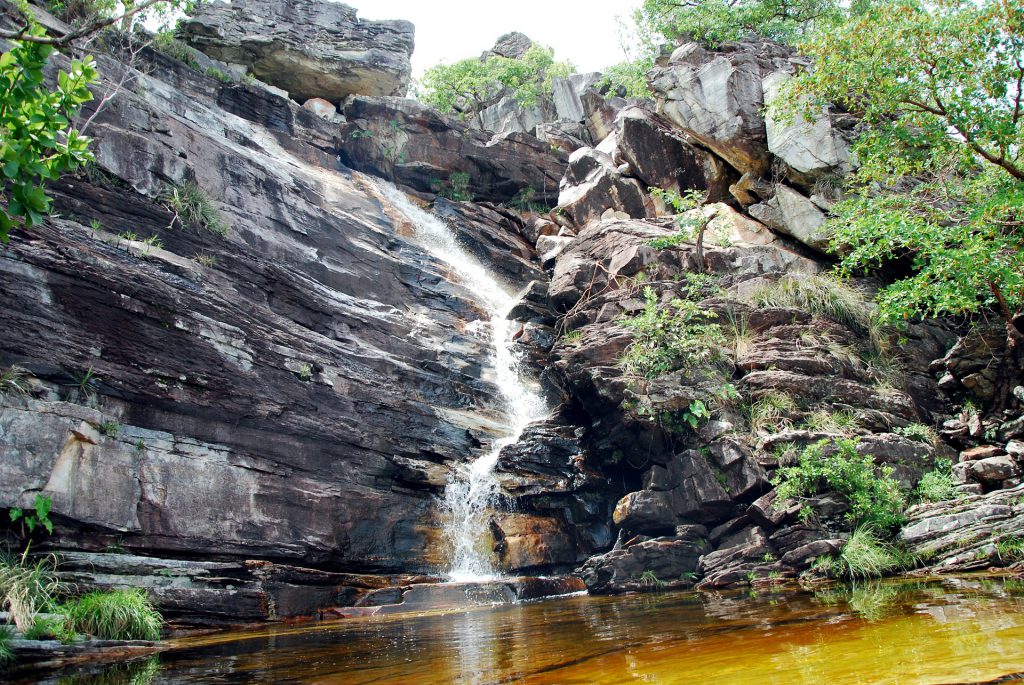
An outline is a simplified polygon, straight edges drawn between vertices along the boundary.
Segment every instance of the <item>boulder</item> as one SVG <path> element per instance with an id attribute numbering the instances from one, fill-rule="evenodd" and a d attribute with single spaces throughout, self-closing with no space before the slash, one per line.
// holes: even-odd
<path id="1" fill-rule="evenodd" d="M 578 123 L 583 121 L 586 116 L 586 111 L 581 100 L 581 96 L 601 79 L 601 74 L 597 72 L 574 74 L 564 78 L 559 77 L 552 79 L 552 98 L 557 116 L 561 120 Z"/>
<path id="2" fill-rule="evenodd" d="M 810 120 L 798 113 L 791 120 L 766 116 L 767 149 L 786 164 L 798 180 L 809 185 L 822 178 L 845 176 L 853 170 L 849 145 L 845 135 L 834 126 L 826 111 L 815 111 Z M 791 76 L 783 71 L 774 71 L 763 77 L 762 82 L 765 103 L 768 107 Z"/>
<path id="3" fill-rule="evenodd" d="M 1001 487 L 1002 481 L 1019 477 L 1021 472 L 1014 460 L 1008 456 L 996 456 L 967 462 L 969 476 L 975 481 L 989 487 Z"/>
<path id="4" fill-rule="evenodd" d="M 542 123 L 537 125 L 535 134 L 539 140 L 568 154 L 588 145 L 589 133 L 583 125 L 578 123 L 561 121 L 557 122 Z"/>
<path id="5" fill-rule="evenodd" d="M 339 3 L 310 0 L 250 0 L 243 3 L 204 3 L 181 24 L 181 35 L 188 44 L 221 61 L 245 66 L 260 80 L 284 90 L 300 101 L 316 97 L 338 102 L 351 94 L 378 96 L 404 95 L 410 82 L 414 27 L 408 21 L 379 21 L 359 20 L 355 8 Z"/>
<path id="6" fill-rule="evenodd" d="M 558 206 L 576 226 L 583 226 L 596 219 L 609 209 L 625 212 L 632 218 L 654 217 L 657 213 L 657 208 L 641 183 L 622 174 L 609 156 L 592 148 L 580 148 L 570 155 L 567 169 L 559 187 Z"/>
<path id="7" fill-rule="evenodd" d="M 784 184 L 775 184 L 773 197 L 765 202 L 750 206 L 748 210 L 751 216 L 777 231 L 789 236 L 822 253 L 828 249 L 829 236 L 825 229 L 825 214 L 806 197 Z"/>
<path id="8" fill-rule="evenodd" d="M 484 108 L 467 120 L 471 126 L 480 128 L 485 131 L 497 133 L 520 132 L 524 133 L 535 134 L 538 126 L 555 118 L 555 114 L 549 102 L 545 98 L 540 98 L 536 106 L 529 108 L 524 107 L 510 95 L 501 98 L 495 103 Z"/>
<path id="9" fill-rule="evenodd" d="M 586 584 L 588 592 L 592 594 L 613 594 L 631 591 L 648 591 L 692 587 L 700 557 L 707 551 L 706 530 L 701 526 L 685 526 L 673 536 L 660 537 L 617 548 L 602 555 L 592 557 L 576 572 Z"/>
<path id="10" fill-rule="evenodd" d="M 302 107 L 330 121 L 338 123 L 342 120 L 334 104 L 322 98 L 310 98 L 303 103 Z"/>
<path id="11" fill-rule="evenodd" d="M 499 36 L 491 49 L 483 52 L 479 58 L 483 61 L 492 56 L 502 57 L 510 59 L 517 59 L 522 57 L 534 44 L 532 40 L 526 35 L 518 31 L 514 31 Z"/>
<path id="12" fill-rule="evenodd" d="M 764 105 L 761 81 L 762 69 L 755 54 L 749 51 L 738 51 L 727 53 L 709 53 L 693 42 L 680 47 L 673 54 L 667 66 L 653 68 L 647 75 L 657 100 L 657 111 L 742 173 L 750 172 L 758 176 L 764 175 L 770 162 L 764 121 L 761 112 Z"/>
<path id="13" fill-rule="evenodd" d="M 615 121 L 617 145 L 623 159 L 630 166 L 631 174 L 641 180 L 645 186 L 652 186 L 682 194 L 689 190 L 704 191 L 705 202 L 715 202 L 729 197 L 730 176 L 728 167 L 716 157 L 692 145 L 665 119 L 633 104 L 620 111 Z"/>
<path id="14" fill-rule="evenodd" d="M 584 112 L 584 122 L 590 135 L 590 139 L 596 144 L 608 137 L 615 129 L 614 123 L 619 111 L 628 104 L 624 98 L 618 97 L 611 97 L 607 98 L 595 90 L 589 89 L 582 94 L 580 99 Z"/>
<path id="15" fill-rule="evenodd" d="M 527 188 L 533 188 L 535 201 L 549 205 L 555 202 L 567 158 L 564 153 L 528 134 L 515 132 L 495 135 L 469 128 L 465 123 L 412 100 L 397 98 L 355 96 L 346 101 L 343 112 L 347 122 L 340 129 L 340 160 L 351 168 L 379 176 L 421 192 L 434 192 L 455 173 L 469 174 L 467 191 L 474 199 L 508 203 Z"/>

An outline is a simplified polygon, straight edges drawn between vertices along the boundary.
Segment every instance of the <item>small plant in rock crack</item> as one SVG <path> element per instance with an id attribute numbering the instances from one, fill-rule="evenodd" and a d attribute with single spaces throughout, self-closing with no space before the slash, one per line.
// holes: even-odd
<path id="1" fill-rule="evenodd" d="M 954 499 L 957 495 L 956 482 L 952 474 L 951 461 L 944 459 L 937 459 L 933 469 L 923 474 L 916 488 L 916 493 L 919 500 L 923 502 L 936 502 Z"/>
<path id="2" fill-rule="evenodd" d="M 204 190 L 194 181 L 186 181 L 178 185 L 169 186 L 164 193 L 164 204 L 175 214 L 169 226 L 173 227 L 176 223 L 188 227 L 197 227 L 222 236 L 227 235 L 230 227 L 223 219 L 210 198 Z"/>
<path id="3" fill-rule="evenodd" d="M 724 357 L 721 347 L 725 339 L 718 324 L 711 321 L 716 315 L 688 300 L 674 298 L 665 307 L 660 307 L 656 291 L 647 285 L 644 289 L 645 306 L 643 313 L 622 322 L 634 331 L 634 340 L 619 359 L 620 365 L 629 373 L 652 379 L 667 372 L 723 361 Z"/>
<path id="4" fill-rule="evenodd" d="M 652 570 L 645 570 L 641 575 L 639 579 L 640 584 L 649 587 L 661 587 L 665 585 L 665 581 L 661 580 Z"/>
<path id="5" fill-rule="evenodd" d="M 0 395 L 7 394 L 14 394 L 23 395 L 29 393 L 28 375 L 28 371 L 17 365 L 12 365 L 0 373 Z"/>
<path id="6" fill-rule="evenodd" d="M 297 374 L 300 380 L 304 382 L 307 382 L 311 380 L 313 373 L 313 366 L 308 363 L 304 363 L 300 368 Z"/>

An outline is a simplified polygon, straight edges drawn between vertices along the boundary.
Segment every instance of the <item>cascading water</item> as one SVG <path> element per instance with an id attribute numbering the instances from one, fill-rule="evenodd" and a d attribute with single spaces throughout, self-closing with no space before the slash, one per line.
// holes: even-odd
<path id="1" fill-rule="evenodd" d="M 377 186 L 387 201 L 414 224 L 419 245 L 429 253 L 452 268 L 490 317 L 489 326 L 496 385 L 499 391 L 509 432 L 493 443 L 488 452 L 456 470 L 445 491 L 444 506 L 447 517 L 444 533 L 453 550 L 449 578 L 454 581 L 478 581 L 498 577 L 489 558 L 487 511 L 499 497 L 500 489 L 494 471 L 501 449 L 517 441 L 528 424 L 542 417 L 547 408 L 537 391 L 526 383 L 519 373 L 519 359 L 513 347 L 514 326 L 506 317 L 519 298 L 504 287 L 483 265 L 460 245 L 451 229 L 435 216 L 415 205 L 393 185 L 378 181 Z"/>

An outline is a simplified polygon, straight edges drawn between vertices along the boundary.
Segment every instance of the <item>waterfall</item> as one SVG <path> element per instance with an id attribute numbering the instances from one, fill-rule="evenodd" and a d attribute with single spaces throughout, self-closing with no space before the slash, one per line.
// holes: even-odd
<path id="1" fill-rule="evenodd" d="M 445 491 L 443 507 L 446 517 L 443 534 L 453 550 L 448 579 L 455 581 L 484 580 L 498 576 L 490 560 L 491 550 L 486 548 L 489 537 L 487 511 L 497 500 L 501 490 L 494 471 L 501 449 L 517 441 L 528 424 L 542 417 L 547 408 L 536 390 L 528 385 L 520 375 L 520 362 L 513 345 L 514 325 L 506 318 L 518 299 L 517 294 L 504 287 L 486 267 L 461 246 L 451 228 L 435 216 L 412 203 L 407 196 L 391 184 L 377 181 L 376 185 L 385 199 L 414 225 L 417 243 L 430 254 L 450 267 L 488 315 L 490 320 L 482 323 L 490 329 L 491 355 L 495 379 L 507 425 L 507 434 L 493 442 L 489 450 L 468 464 L 462 464 L 454 471 Z"/>

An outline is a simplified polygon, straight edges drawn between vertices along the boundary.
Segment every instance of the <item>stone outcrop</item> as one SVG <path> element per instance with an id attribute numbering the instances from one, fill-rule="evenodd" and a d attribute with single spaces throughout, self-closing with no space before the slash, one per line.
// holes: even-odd
<path id="1" fill-rule="evenodd" d="M 602 151 L 591 148 L 581 148 L 570 154 L 567 171 L 561 182 L 558 198 L 558 207 L 573 224 L 581 227 L 596 219 L 600 219 L 606 211 L 622 212 L 629 218 L 655 217 L 658 212 L 658 206 L 640 182 L 622 173 L 616 166 L 611 157 Z"/>
<path id="2" fill-rule="evenodd" d="M 493 134 L 471 128 L 455 118 L 444 115 L 411 99 L 357 96 L 349 99 L 342 110 L 347 122 L 340 130 L 340 158 L 343 163 L 355 169 L 388 179 L 400 185 L 425 193 L 436 192 L 449 182 L 452 174 L 469 174 L 467 189 L 474 199 L 507 203 L 528 188 L 532 188 L 536 202 L 553 203 L 557 197 L 558 185 L 564 170 L 566 155 L 526 133 Z"/>
<path id="3" fill-rule="evenodd" d="M 221 61 L 245 66 L 256 78 L 284 90 L 301 102 L 317 96 L 336 103 L 353 94 L 376 96 L 405 96 L 411 76 L 410 58 L 414 45 L 414 26 L 408 21 L 371 21 L 358 19 L 355 8 L 339 3 L 310 0 L 254 0 L 241 3 L 204 3 L 182 25 L 182 35 L 190 45 Z"/>

